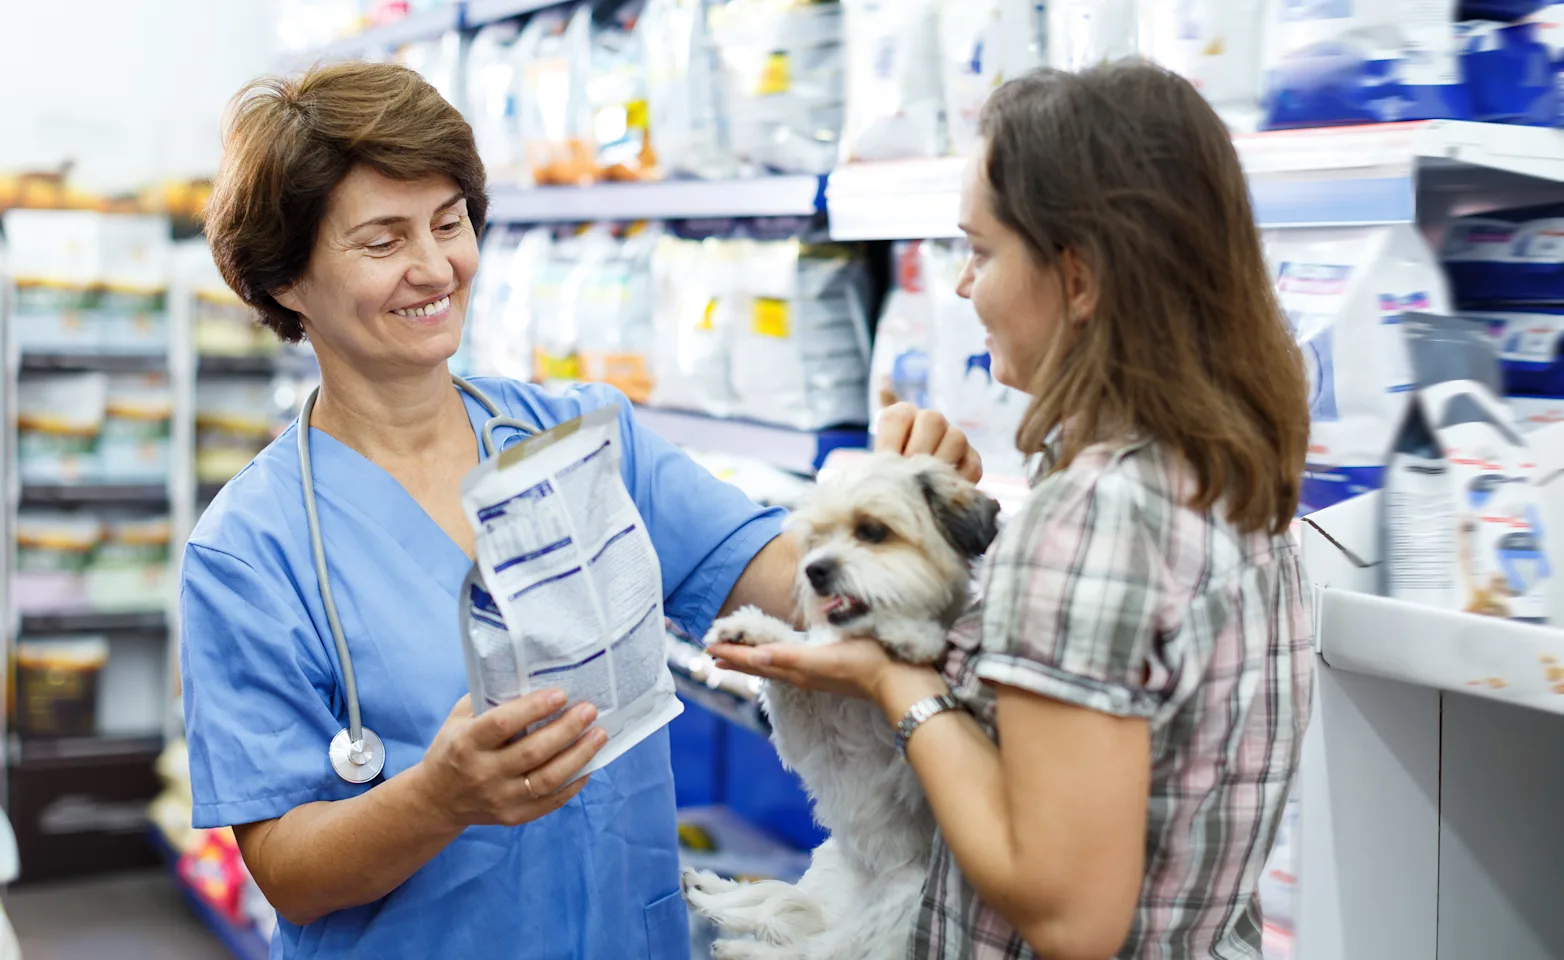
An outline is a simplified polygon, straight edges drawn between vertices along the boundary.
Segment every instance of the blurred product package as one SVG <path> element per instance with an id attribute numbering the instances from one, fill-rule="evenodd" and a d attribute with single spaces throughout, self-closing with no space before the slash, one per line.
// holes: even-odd
<path id="1" fill-rule="evenodd" d="M 1485 325 L 1496 342 L 1505 395 L 1510 396 L 1564 398 L 1564 305 L 1518 306 L 1506 309 L 1465 311 L 1464 315 Z"/>
<path id="2" fill-rule="evenodd" d="M 109 657 L 108 641 L 100 636 L 19 639 L 16 650 L 16 726 L 20 734 L 35 737 L 91 736 L 97 732 L 100 677 Z"/>
<path id="3" fill-rule="evenodd" d="M 708 25 L 707 11 L 716 4 L 713 0 L 647 0 L 638 25 L 645 59 L 649 125 L 659 161 L 668 175 L 713 179 L 731 178 L 736 171 L 734 158 L 727 145 L 721 111 L 717 52 Z"/>
<path id="4" fill-rule="evenodd" d="M 86 603 L 92 610 L 105 611 L 159 610 L 167 606 L 172 535 L 171 523 L 167 516 L 106 516 L 103 528 L 103 535 L 85 571 Z"/>
<path id="5" fill-rule="evenodd" d="M 861 251 L 855 247 L 814 241 L 818 228 L 802 218 L 778 218 L 747 221 L 739 294 L 717 309 L 732 309 L 730 375 L 735 395 L 734 415 L 806 430 L 867 423 L 869 337 L 867 313 L 868 279 Z"/>
<path id="6" fill-rule="evenodd" d="M 18 473 L 23 484 L 64 484 L 94 482 L 101 476 L 98 449 L 106 418 L 109 376 L 101 373 L 26 375 L 19 380 L 16 411 Z"/>
<path id="7" fill-rule="evenodd" d="M 1236 131 L 1249 132 L 1258 127 L 1261 86 L 1263 0 L 1140 0 L 1138 30 L 1142 55 L 1187 78 L 1198 89 L 1227 124 Z"/>
<path id="8" fill-rule="evenodd" d="M 1272 3 L 1266 34 L 1271 42 L 1266 61 L 1264 124 L 1268 129 L 1445 118 L 1470 119 L 1470 99 L 1461 79 L 1458 0 L 1358 0 L 1352 4 L 1334 0 L 1281 0 Z"/>
<path id="9" fill-rule="evenodd" d="M 472 127 L 475 141 L 491 184 L 519 184 L 530 180 L 530 172 L 523 163 L 519 122 L 521 87 L 521 75 L 517 44 L 522 29 L 519 20 L 506 20 L 486 25 L 474 35 L 468 51 L 465 87 L 466 104 L 465 115 Z"/>
<path id="10" fill-rule="evenodd" d="M 1047 7 L 1047 61 L 1049 66 L 1065 70 L 1078 71 L 1110 61 L 1137 56 L 1141 51 L 1138 0 L 1049 0 Z M 1188 1 L 1176 5 L 1185 8 L 1192 8 Z M 1165 0 L 1147 0 L 1152 3 L 1165 3 Z"/>
<path id="11" fill-rule="evenodd" d="M 933 307 L 923 277 L 922 241 L 898 241 L 892 246 L 893 285 L 883 305 L 876 329 L 870 367 L 869 402 L 870 428 L 874 427 L 883 408 L 906 401 L 920 407 L 928 407 L 929 370 L 933 331 Z"/>
<path id="12" fill-rule="evenodd" d="M 586 380 L 606 383 L 624 392 L 634 403 L 647 403 L 653 391 L 651 355 L 654 343 L 651 262 L 662 228 L 638 222 L 616 227 L 597 227 L 605 241 L 593 256 L 581 262 L 579 281 L 573 286 L 581 377 Z"/>
<path id="13" fill-rule="evenodd" d="M 1549 205 L 1491 212 L 1453 220 L 1446 231 L 1441 256 L 1457 301 L 1464 307 L 1504 304 L 1537 304 L 1564 303 L 1564 205 Z"/>
<path id="14" fill-rule="evenodd" d="M 654 179 L 658 176 L 657 153 L 650 135 L 645 46 L 637 24 L 646 0 L 616 0 L 595 10 L 590 36 L 589 73 L 585 88 L 591 120 L 591 143 L 596 179 L 607 181 L 630 181 Z"/>
<path id="15" fill-rule="evenodd" d="M 846 116 L 842 139 L 842 160 L 846 162 L 941 156 L 948 152 L 940 71 L 930 68 L 940 59 L 938 0 L 842 0 L 846 44 Z"/>
<path id="16" fill-rule="evenodd" d="M 1004 82 L 1045 63 L 1047 56 L 1047 5 L 1039 0 L 938 0 L 938 27 L 940 75 L 950 153 L 960 156 L 968 155 L 976 143 L 981 110 L 990 93 Z"/>
<path id="17" fill-rule="evenodd" d="M 292 415 L 292 410 L 283 410 L 276 400 L 277 388 L 271 381 L 246 378 L 203 378 L 196 383 L 196 439 L 195 467 L 198 482 L 205 484 L 226 483 L 249 463 L 275 436 Z"/>
<path id="18" fill-rule="evenodd" d="M 94 211 L 13 209 L 5 212 L 3 223 L 8 249 L 8 268 L 17 292 L 12 313 L 13 339 L 21 353 L 116 353 L 161 354 L 167 352 L 167 290 L 170 267 L 171 228 L 167 217 L 100 213 Z"/>
<path id="19" fill-rule="evenodd" d="M 1311 433 L 1302 494 L 1303 510 L 1308 513 L 1382 486 L 1386 456 L 1404 413 L 1413 380 L 1398 317 L 1410 311 L 1450 311 L 1446 281 L 1422 235 L 1411 225 L 1375 227 L 1276 230 L 1264 235 L 1280 304 L 1303 351 L 1310 388 Z"/>
<path id="20" fill-rule="evenodd" d="M 1444 609 L 1542 623 L 1548 619 L 1553 574 L 1547 556 L 1542 519 L 1541 474 L 1536 459 L 1498 394 L 1500 377 L 1494 344 L 1477 325 L 1462 317 L 1409 313 L 1398 327 L 1406 338 L 1417 390 L 1399 425 L 1386 474 L 1384 510 L 1387 594 L 1393 598 Z"/>
<path id="21" fill-rule="evenodd" d="M 983 460 L 986 475 L 996 478 L 1024 478 L 1027 462 L 1016 447 L 1016 436 L 1031 399 L 1024 392 L 994 382 L 984 329 L 970 301 L 956 294 L 957 283 L 971 250 L 963 240 L 940 240 L 921 243 L 922 275 L 927 286 L 933 318 L 928 385 L 928 403 L 964 431 Z"/>
<path id="22" fill-rule="evenodd" d="M 654 406 L 697 411 L 722 418 L 731 415 L 737 400 L 729 373 L 735 313 L 731 306 L 739 296 L 744 246 L 734 219 L 713 220 L 672 222 L 658 241 L 652 261 L 654 336 L 652 358 L 654 385 L 651 402 Z"/>
<path id="23" fill-rule="evenodd" d="M 722 102 L 732 150 L 748 173 L 765 172 L 827 174 L 837 161 L 845 111 L 846 63 L 841 5 L 835 2 L 811 3 L 803 0 L 732 0 L 709 13 L 721 64 Z"/>
<path id="24" fill-rule="evenodd" d="M 451 104 L 461 103 L 458 93 L 458 81 L 461 71 L 461 35 L 455 31 L 449 31 L 433 39 L 406 44 L 396 51 L 394 60 L 417 72 Z"/>
<path id="25" fill-rule="evenodd" d="M 592 28 L 590 6 L 546 8 L 530 17 L 513 47 L 521 78 L 517 100 L 519 140 L 530 182 L 540 185 L 582 185 L 595 180 L 591 111 L 586 86 L 591 62 Z"/>
<path id="26" fill-rule="evenodd" d="M 23 509 L 18 512 L 15 530 L 16 567 L 11 586 L 14 603 L 18 612 L 24 615 L 80 611 L 88 606 L 87 570 L 104 533 L 103 521 L 93 513 Z"/>
<path id="27" fill-rule="evenodd" d="M 100 482 L 112 484 L 158 484 L 166 482 L 169 475 L 174 401 L 167 374 L 155 373 L 109 375 L 105 397 L 105 410 L 97 453 L 97 477 Z"/>

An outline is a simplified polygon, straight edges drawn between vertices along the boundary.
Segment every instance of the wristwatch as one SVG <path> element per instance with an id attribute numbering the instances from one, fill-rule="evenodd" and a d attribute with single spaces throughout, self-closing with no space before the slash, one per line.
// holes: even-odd
<path id="1" fill-rule="evenodd" d="M 963 705 L 952 695 L 948 693 L 919 700 L 911 706 L 896 726 L 896 748 L 904 760 L 906 759 L 906 745 L 909 738 L 920 726 L 933 717 L 945 712 L 964 709 Z"/>

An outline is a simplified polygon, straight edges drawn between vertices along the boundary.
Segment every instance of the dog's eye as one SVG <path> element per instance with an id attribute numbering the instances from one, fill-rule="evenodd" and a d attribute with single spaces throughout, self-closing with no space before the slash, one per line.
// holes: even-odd
<path id="1" fill-rule="evenodd" d="M 859 522 L 854 531 L 856 539 L 868 543 L 882 543 L 887 537 L 889 532 L 885 525 L 871 520 L 865 520 Z"/>

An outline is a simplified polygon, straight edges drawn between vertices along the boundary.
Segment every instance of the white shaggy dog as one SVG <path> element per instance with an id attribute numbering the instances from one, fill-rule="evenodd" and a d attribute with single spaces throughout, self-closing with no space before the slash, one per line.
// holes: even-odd
<path id="1" fill-rule="evenodd" d="M 784 764 L 799 773 L 815 802 L 815 817 L 832 835 L 813 854 L 810 868 L 796 885 L 775 881 L 737 883 L 704 871 L 687 871 L 683 881 L 689 904 L 731 936 L 755 938 L 721 940 L 713 953 L 720 960 L 901 960 L 921 896 L 935 825 L 916 774 L 896 753 L 894 731 L 873 702 L 767 683 L 761 699 L 773 727 L 772 739 Z M 930 663 L 942 653 L 948 628 L 968 603 L 971 564 L 995 536 L 998 505 L 935 458 L 876 455 L 822 484 L 790 521 L 790 533 L 800 539 L 803 557 L 797 580 L 799 606 L 809 631 L 803 634 L 751 607 L 714 623 L 706 640 L 756 645 L 784 641 L 826 644 L 861 635 L 877 639 L 901 660 Z"/>

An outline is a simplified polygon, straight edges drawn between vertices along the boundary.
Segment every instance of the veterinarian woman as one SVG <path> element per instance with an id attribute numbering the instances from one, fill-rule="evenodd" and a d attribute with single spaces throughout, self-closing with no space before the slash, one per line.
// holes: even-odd
<path id="1" fill-rule="evenodd" d="M 776 535 L 780 522 L 637 424 L 621 394 L 599 386 L 553 395 L 516 381 L 480 380 L 477 396 L 454 384 L 446 364 L 459 345 L 486 207 L 485 178 L 468 124 L 430 85 L 399 65 L 353 63 L 254 84 L 236 98 L 227 125 L 222 166 L 206 221 L 207 237 L 225 279 L 283 341 L 310 340 L 323 376 L 302 458 L 296 423 L 223 490 L 192 534 L 182 568 L 182 671 L 196 827 L 233 826 L 246 862 L 281 918 L 272 957 L 554 960 L 687 960 L 690 941 L 678 881 L 673 791 L 666 733 L 652 737 L 586 781 L 563 786 L 603 743 L 588 704 L 521 738 L 518 733 L 555 712 L 561 701 L 544 690 L 473 718 L 458 634 L 457 593 L 471 562 L 474 536 L 459 503 L 459 482 L 483 455 L 478 433 L 491 416 L 545 429 L 602 404 L 621 403 L 624 478 L 657 548 L 668 615 L 698 635 L 719 611 L 749 601 L 787 616 L 796 552 Z M 934 453 L 978 473 L 961 433 L 901 410 L 881 429 L 890 448 Z M 354 757 L 344 731 L 354 699 L 380 743 Z M 305 506 L 311 496 L 318 508 L 319 548 Z M 352 657 L 338 655 L 337 626 Z"/>
<path id="2" fill-rule="evenodd" d="M 995 378 L 1033 396 L 1017 442 L 1038 458 L 1031 495 L 988 552 L 980 609 L 957 626 L 943 672 L 894 663 L 870 640 L 825 647 L 713 648 L 728 661 L 777 680 L 870 697 L 907 733 L 906 749 L 941 827 L 908 955 L 917 960 L 1259 958 L 1261 925 L 1255 889 L 1295 772 L 1310 701 L 1310 614 L 1296 548 L 1285 532 L 1296 508 L 1309 419 L 1301 360 L 1273 294 L 1239 163 L 1225 127 L 1188 82 L 1152 66 L 1121 63 L 1074 74 L 1042 71 L 1004 85 L 985 107 L 981 144 L 967 171 L 960 211 L 973 253 L 959 284 L 987 328 Z M 913 706 L 950 692 L 966 710 Z"/>

